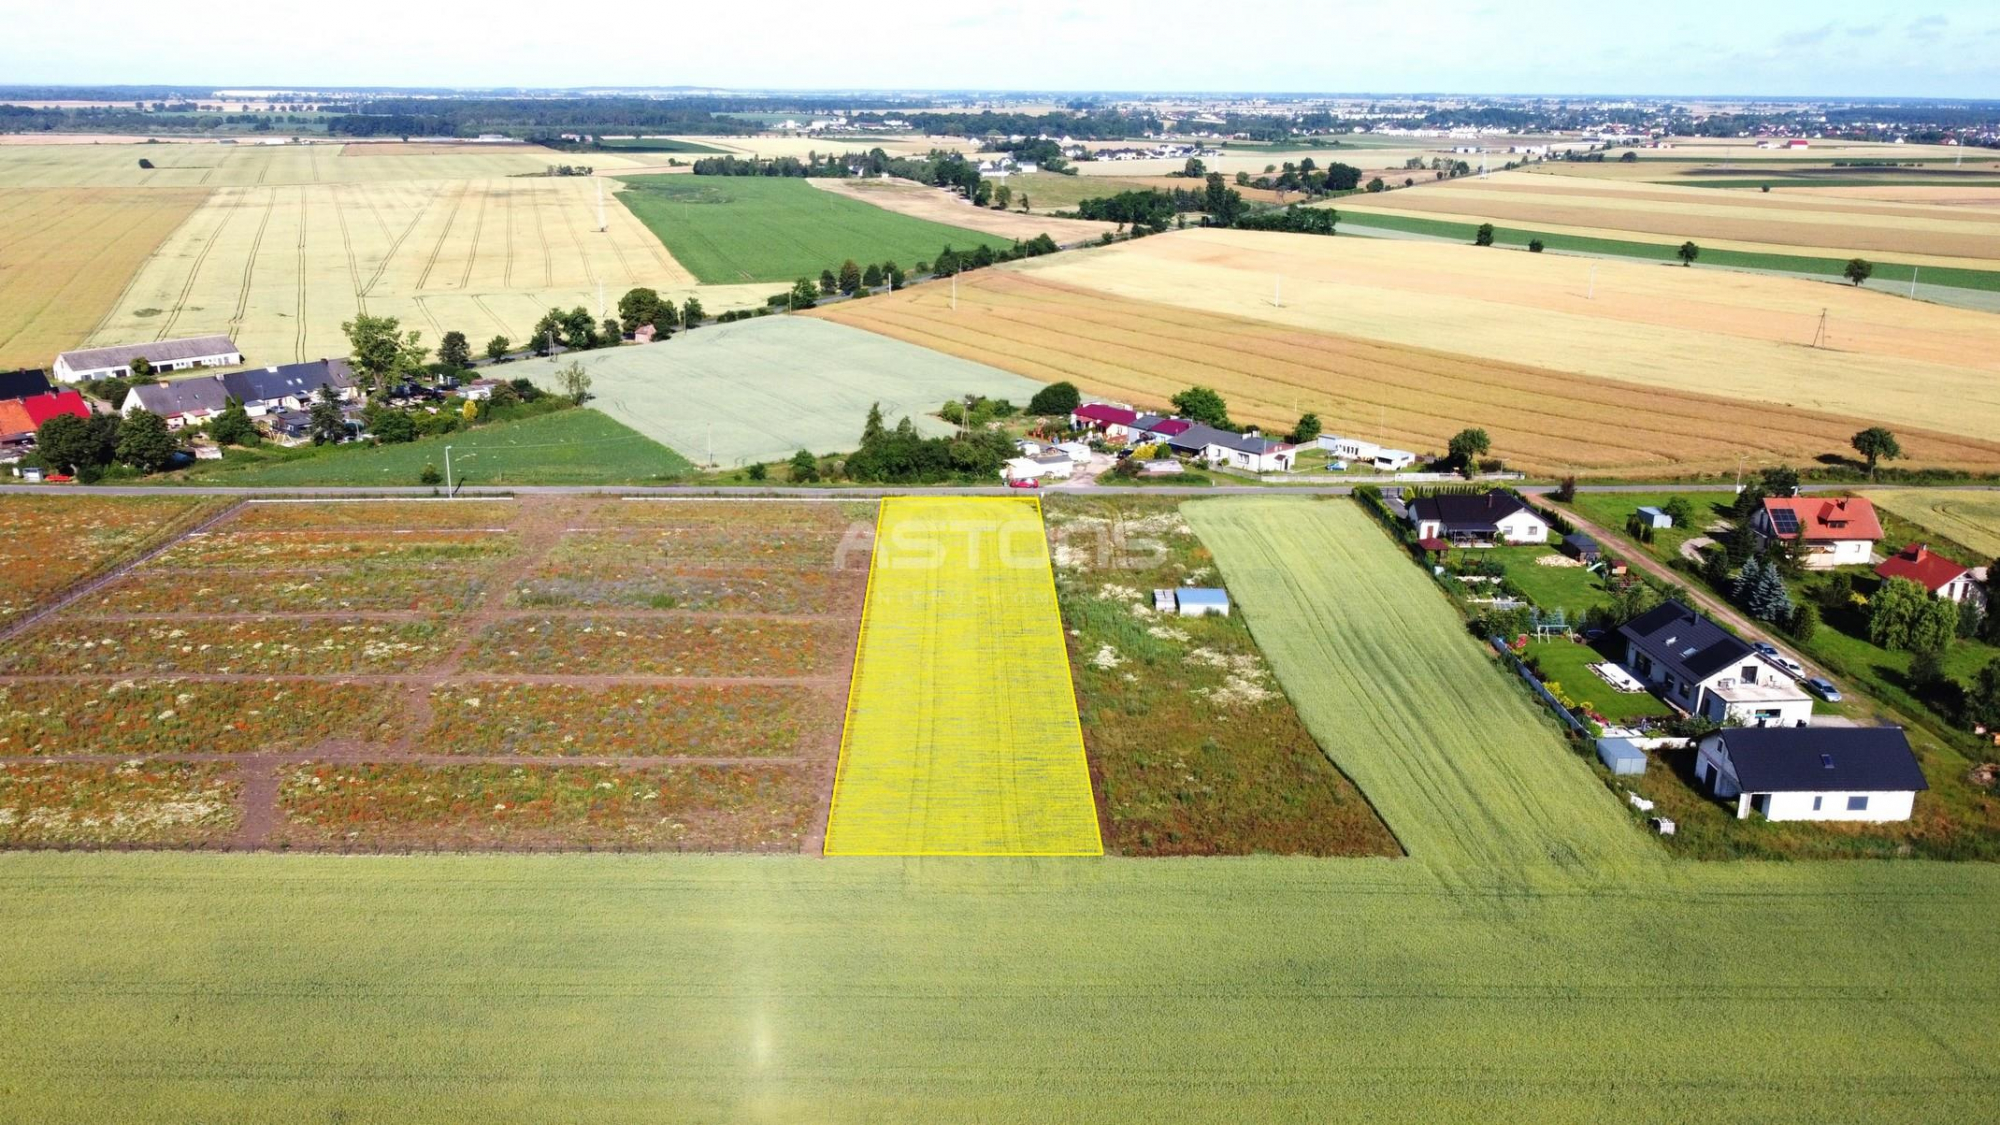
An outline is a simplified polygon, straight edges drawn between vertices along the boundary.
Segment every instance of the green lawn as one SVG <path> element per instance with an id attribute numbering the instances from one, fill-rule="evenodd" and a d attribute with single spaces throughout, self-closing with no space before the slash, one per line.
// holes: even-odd
<path id="1" fill-rule="evenodd" d="M 1578 627 L 1588 609 L 1610 603 L 1611 596 L 1601 575 L 1581 566 L 1560 566 L 1540 565 L 1537 560 L 1550 557 L 1564 558 L 1556 548 L 1542 546 L 1496 547 L 1494 549 L 1470 553 L 1474 559 L 1493 558 L 1503 566 L 1505 577 L 1531 601 L 1545 611 L 1564 610 L 1572 627 Z"/>
<path id="2" fill-rule="evenodd" d="M 600 139 L 597 143 L 598 147 L 611 150 L 684 154 L 722 155 L 730 150 L 690 141 L 656 137 L 652 138 L 628 138 Z"/>
<path id="3" fill-rule="evenodd" d="M 1589 665 L 1609 661 L 1617 664 L 1623 655 L 1615 641 L 1606 642 L 1604 652 L 1590 645 L 1564 639 L 1531 642 L 1523 657 L 1532 661 L 1545 683 L 1559 683 L 1568 697 L 1579 703 L 1588 703 L 1595 711 L 1614 723 L 1623 723 L 1644 718 L 1667 718 L 1672 710 L 1649 692 L 1623 693 L 1613 690 L 1609 684 L 1590 670 Z"/>
<path id="4" fill-rule="evenodd" d="M 1665 490 L 1657 492 L 1578 492 L 1568 506 L 1609 533 L 1621 536 L 1625 533 L 1627 520 L 1642 506 L 1663 507 L 1676 496 L 1686 497 L 1696 513 L 1692 525 L 1656 530 L 1653 543 L 1635 545 L 1663 562 L 1679 557 L 1679 546 L 1690 538 L 1712 535 L 1705 529 L 1716 522 L 1734 520 L 1728 510 L 1736 497 L 1729 491 L 1680 491 Z M 1613 549 L 1609 543 L 1602 545 L 1607 549 Z"/>
<path id="5" fill-rule="evenodd" d="M 705 284 L 784 282 L 838 268 L 848 258 L 861 263 L 894 261 L 908 270 L 919 260 L 931 261 L 947 246 L 966 251 L 984 243 L 997 249 L 1012 245 L 1007 239 L 902 215 L 855 199 L 821 190 L 799 178 L 668 175 L 631 177 L 616 195 L 666 246 L 676 259 Z"/>
<path id="6" fill-rule="evenodd" d="M 1542 232 L 1531 228 L 1514 228 L 1495 224 L 1495 242 L 1501 245 L 1526 246 L 1531 239 L 1540 238 L 1548 249 L 1666 262 L 1676 260 L 1677 245 Z M 1777 271 L 1841 278 L 1848 259 L 1739 251 L 1703 246 L 1698 263 L 1703 266 Z M 1339 218 L 1342 226 L 1386 229 L 1472 243 L 1478 224 L 1408 216 L 1342 211 Z M 1985 291 L 2000 291 L 2000 271 L 1972 270 L 1923 265 L 1920 280 L 1927 285 Z M 1910 282 L 1915 266 L 1874 260 L 1873 280 L 1880 282 Z"/>
<path id="7" fill-rule="evenodd" d="M 562 484 L 626 484 L 655 483 L 692 473 L 693 465 L 672 450 L 593 409 L 570 409 L 514 421 L 490 423 L 472 430 L 395 445 L 374 446 L 352 445 L 284 450 L 274 447 L 230 456 L 222 462 L 207 462 L 160 479 L 174 483 L 277 487 L 306 486 L 416 486 L 426 465 L 444 471 L 444 448 L 451 445 L 453 477 L 458 485 Z"/>

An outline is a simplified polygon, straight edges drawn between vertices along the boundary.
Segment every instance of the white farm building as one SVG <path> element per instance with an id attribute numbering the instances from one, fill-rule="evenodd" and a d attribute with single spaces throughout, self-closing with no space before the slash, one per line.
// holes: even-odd
<path id="1" fill-rule="evenodd" d="M 162 374 L 202 367 L 236 366 L 243 363 L 242 353 L 228 336 L 212 336 L 83 349 L 61 353 L 53 365 L 57 379 L 72 383 L 112 377 L 128 380 L 132 375 L 132 363 L 143 356 L 155 372 Z"/>

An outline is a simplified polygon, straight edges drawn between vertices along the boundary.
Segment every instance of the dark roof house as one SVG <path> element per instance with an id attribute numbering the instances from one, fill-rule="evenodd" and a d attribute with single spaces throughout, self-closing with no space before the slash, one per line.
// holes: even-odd
<path id="1" fill-rule="evenodd" d="M 1498 522 L 1520 511 L 1533 511 L 1523 501 L 1509 493 L 1496 489 L 1483 494 L 1446 494 L 1421 497 L 1408 503 L 1408 511 L 1413 521 L 1440 523 L 1442 534 L 1475 533 L 1492 534 L 1498 530 Z"/>
<path id="2" fill-rule="evenodd" d="M 1698 684 L 1719 672 L 1755 655 L 1750 646 L 1709 619 L 1677 601 L 1668 601 L 1622 626 L 1619 631 L 1638 650 L 1686 682 Z"/>
<path id="3" fill-rule="evenodd" d="M 39 369 L 22 369 L 9 371 L 0 371 L 0 400 L 12 400 L 50 393 L 54 389 L 45 372 Z"/>
<path id="4" fill-rule="evenodd" d="M 1725 749 L 1743 791 L 1758 793 L 1809 792 L 1914 792 L 1928 789 L 1928 784 L 1901 727 L 1745 727 L 1724 729 L 1713 736 Z"/>

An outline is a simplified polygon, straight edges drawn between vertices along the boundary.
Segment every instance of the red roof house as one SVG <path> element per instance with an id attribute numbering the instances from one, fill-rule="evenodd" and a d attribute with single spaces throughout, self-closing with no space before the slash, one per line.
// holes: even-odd
<path id="1" fill-rule="evenodd" d="M 1121 441 L 1129 437 L 1133 425 L 1138 417 L 1137 412 L 1131 409 L 1100 403 L 1088 403 L 1080 406 L 1071 413 L 1072 423 L 1077 428 L 1101 431 L 1108 440 Z"/>
<path id="2" fill-rule="evenodd" d="M 1752 518 L 1752 529 L 1765 542 L 1802 540 L 1806 546 L 1805 565 L 1816 568 L 1863 564 L 1871 561 L 1873 547 L 1884 535 L 1871 502 L 1861 497 L 1768 497 Z"/>
<path id="3" fill-rule="evenodd" d="M 1916 582 L 1934 595 L 1955 602 L 1963 602 L 1969 599 L 1983 601 L 1983 596 L 1969 569 L 1948 558 L 1930 551 L 1925 544 L 1914 544 L 1876 567 L 1875 573 L 1884 579 L 1901 578 Z"/>
<path id="4" fill-rule="evenodd" d="M 65 414 L 87 419 L 91 416 L 91 412 L 80 393 L 74 390 L 65 390 L 57 392 L 20 399 L 19 404 L 27 411 L 35 429 L 54 416 Z"/>
<path id="5" fill-rule="evenodd" d="M 18 400 L 0 400 L 0 441 L 14 441 L 33 433 L 37 428 L 26 410 Z"/>

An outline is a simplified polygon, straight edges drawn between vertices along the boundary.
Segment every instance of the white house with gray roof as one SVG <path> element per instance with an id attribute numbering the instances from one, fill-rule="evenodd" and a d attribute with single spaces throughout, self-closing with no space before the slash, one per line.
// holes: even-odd
<path id="1" fill-rule="evenodd" d="M 54 373 L 59 380 L 72 383 L 112 377 L 131 378 L 133 360 L 144 357 L 155 371 L 165 373 L 203 367 L 239 366 L 244 360 L 240 350 L 228 336 L 216 335 L 76 350 L 61 353 L 54 362 Z"/>

